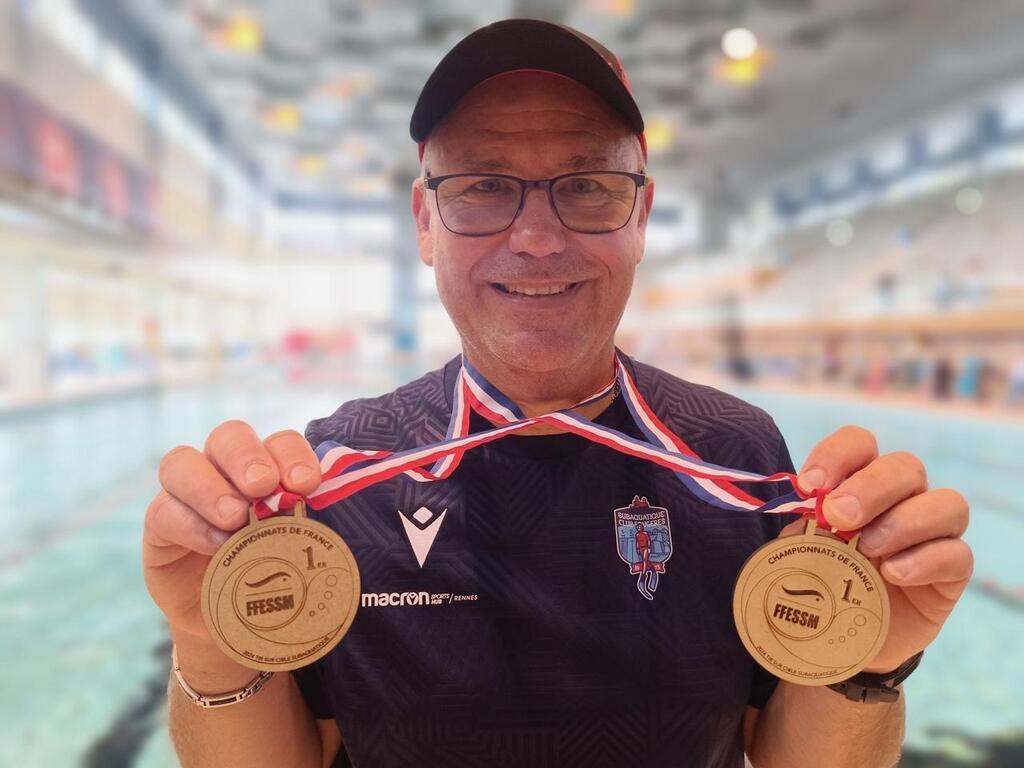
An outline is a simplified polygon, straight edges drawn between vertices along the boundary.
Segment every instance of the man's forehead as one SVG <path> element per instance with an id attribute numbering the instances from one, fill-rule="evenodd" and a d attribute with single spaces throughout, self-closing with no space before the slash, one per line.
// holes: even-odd
<path id="1" fill-rule="evenodd" d="M 424 164 L 425 172 L 434 175 L 458 172 L 505 173 L 531 178 L 543 178 L 569 172 L 588 170 L 642 170 L 642 154 L 637 138 L 627 135 L 614 138 L 596 136 L 584 131 L 525 130 L 493 132 L 480 131 L 471 133 L 449 134 L 430 138 Z"/>
<path id="2" fill-rule="evenodd" d="M 639 142 L 635 137 L 623 136 L 616 139 L 595 136 L 589 132 L 567 131 L 527 130 L 526 131 L 478 132 L 437 137 L 429 142 L 424 167 L 432 175 L 457 172 L 509 173 L 530 178 L 542 178 L 568 172 L 588 170 L 640 170 L 642 163 Z"/>
<path id="3" fill-rule="evenodd" d="M 492 172 L 496 173 L 517 171 L 522 162 L 522 153 L 513 154 L 502 150 L 487 151 L 485 147 L 463 147 L 460 151 L 445 153 L 446 161 L 456 161 L 462 171 Z M 541 150 L 535 154 L 543 155 L 546 161 L 566 172 L 599 169 L 609 169 L 621 163 L 620 152 L 566 150 L 561 152 L 545 152 L 540 148 L 535 148 Z"/>

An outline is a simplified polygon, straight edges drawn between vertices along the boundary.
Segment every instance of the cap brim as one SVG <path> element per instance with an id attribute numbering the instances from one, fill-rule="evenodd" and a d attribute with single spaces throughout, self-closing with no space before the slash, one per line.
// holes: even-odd
<path id="1" fill-rule="evenodd" d="M 498 22 L 478 30 L 462 40 L 441 60 L 422 89 L 411 118 L 410 133 L 415 142 L 423 142 L 437 124 L 466 93 L 483 81 L 502 73 L 523 69 L 548 71 L 568 77 L 587 87 L 608 103 L 635 133 L 642 134 L 644 129 L 642 116 L 626 84 L 608 61 L 584 39 L 565 27 L 539 20 L 515 19 Z"/>

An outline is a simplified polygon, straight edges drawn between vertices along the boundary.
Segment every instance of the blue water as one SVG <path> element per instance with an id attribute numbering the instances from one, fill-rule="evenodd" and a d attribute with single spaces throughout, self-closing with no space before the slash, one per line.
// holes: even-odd
<path id="1" fill-rule="evenodd" d="M 139 538 L 145 508 L 155 491 L 158 457 L 180 442 L 200 446 L 211 428 L 227 418 L 243 418 L 264 435 L 283 428 L 302 429 L 308 420 L 331 412 L 344 399 L 366 393 L 241 383 L 135 396 L 0 420 L 0 697 L 0 765 L 43 766 L 82 764 L 84 754 L 118 722 L 162 696 L 166 658 L 160 648 L 167 635 L 160 615 L 147 596 L 141 575 Z M 845 423 L 856 423 L 875 431 L 882 451 L 908 449 L 925 459 L 933 487 L 954 486 L 972 502 L 972 523 L 967 538 L 975 549 L 977 577 L 993 577 L 1008 585 L 1024 585 L 1024 565 L 1016 550 L 1024 537 L 1024 508 L 1011 491 L 1013 480 L 1024 474 L 1024 427 L 737 389 L 737 393 L 770 411 L 786 436 L 798 468 L 813 443 Z M 935 728 L 953 727 L 983 736 L 1024 725 L 1024 656 L 1012 648 L 1024 629 L 1024 613 L 1015 613 L 970 590 L 906 687 L 909 704 L 908 742 L 918 745 L 936 745 Z M 149 768 L 175 766 L 161 707 L 141 723 L 136 765 Z"/>

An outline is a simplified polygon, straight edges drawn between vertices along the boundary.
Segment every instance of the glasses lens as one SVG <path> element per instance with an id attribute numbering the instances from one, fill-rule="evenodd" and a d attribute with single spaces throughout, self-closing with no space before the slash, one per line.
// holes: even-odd
<path id="1" fill-rule="evenodd" d="M 503 230 L 509 226 L 519 207 L 522 189 L 517 181 L 497 176 L 472 175 L 444 179 L 437 187 L 437 202 L 442 221 L 448 229 L 456 233 L 469 235 L 494 233 Z"/>
<path id="2" fill-rule="evenodd" d="M 560 179 L 552 186 L 552 196 L 558 213 L 565 226 L 576 231 L 587 233 L 609 232 L 623 227 L 631 216 L 636 199 L 637 185 L 632 177 L 624 174 L 606 173 L 574 174 Z"/>

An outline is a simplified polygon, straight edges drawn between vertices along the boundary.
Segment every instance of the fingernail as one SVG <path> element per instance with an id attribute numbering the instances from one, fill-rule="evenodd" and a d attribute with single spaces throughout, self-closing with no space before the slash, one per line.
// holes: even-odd
<path id="1" fill-rule="evenodd" d="M 230 536 L 230 533 L 217 528 L 210 528 L 208 531 L 208 538 L 212 541 L 214 545 L 219 546 L 223 544 Z"/>
<path id="2" fill-rule="evenodd" d="M 860 541 L 861 545 L 865 550 L 872 551 L 878 550 L 884 543 L 888 536 L 888 529 L 883 526 L 869 526 L 862 531 Z"/>
<path id="3" fill-rule="evenodd" d="M 801 473 L 798 477 L 798 482 L 802 490 L 809 492 L 823 486 L 826 480 L 826 473 L 822 467 L 812 467 Z"/>
<path id="4" fill-rule="evenodd" d="M 824 513 L 826 517 L 836 528 L 846 531 L 856 529 L 860 515 L 860 503 L 854 496 L 840 496 L 835 498 L 830 497 L 825 500 Z"/>
<path id="5" fill-rule="evenodd" d="M 246 481 L 250 483 L 257 483 L 267 478 L 271 472 L 271 468 L 265 463 L 255 462 L 246 469 L 245 476 Z"/>
<path id="6" fill-rule="evenodd" d="M 222 520 L 227 521 L 231 521 L 246 514 L 248 510 L 248 504 L 245 502 L 233 496 L 224 496 L 217 502 L 217 510 Z"/>
<path id="7" fill-rule="evenodd" d="M 290 483 L 297 485 L 303 485 L 308 484 L 315 478 L 312 470 L 304 465 L 300 465 L 293 468 L 289 474 Z"/>
<path id="8" fill-rule="evenodd" d="M 905 555 L 901 555 L 885 561 L 885 568 L 898 580 L 903 580 L 912 572 L 914 565 L 912 557 Z"/>

